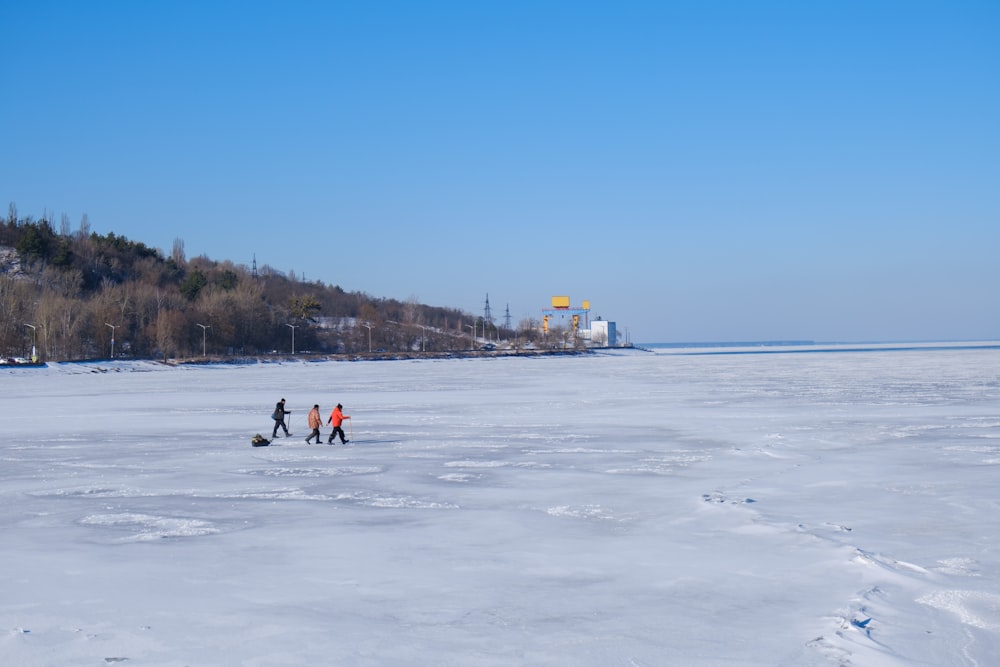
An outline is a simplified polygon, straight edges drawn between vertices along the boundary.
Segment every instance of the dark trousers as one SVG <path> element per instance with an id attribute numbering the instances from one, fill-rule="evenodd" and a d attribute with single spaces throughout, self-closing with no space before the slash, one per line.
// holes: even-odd
<path id="1" fill-rule="evenodd" d="M 288 436 L 289 432 L 284 422 L 283 416 L 281 419 L 274 419 L 275 423 L 272 435 L 272 438 L 276 437 L 279 426 L 284 430 L 285 435 Z"/>
<path id="2" fill-rule="evenodd" d="M 345 434 L 343 430 L 340 426 L 335 426 L 328 439 L 328 443 L 332 443 L 337 435 L 339 434 L 342 443 L 346 442 Z"/>
<path id="3" fill-rule="evenodd" d="M 317 445 L 321 440 L 321 436 L 319 428 L 314 428 L 310 434 L 306 439 L 306 442 L 309 443 L 311 439 L 315 437 Z"/>

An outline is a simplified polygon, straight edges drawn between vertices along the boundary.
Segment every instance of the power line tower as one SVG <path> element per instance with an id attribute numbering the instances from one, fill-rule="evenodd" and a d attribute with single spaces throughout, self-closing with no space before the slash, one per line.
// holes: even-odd
<path id="1" fill-rule="evenodd" d="M 252 271 L 252 276 L 255 281 L 258 280 L 258 274 L 256 257 L 254 252 L 253 256 Z"/>
<path id="2" fill-rule="evenodd" d="M 493 321 L 491 309 L 488 296 L 488 292 L 486 295 L 483 320 L 484 322 L 484 335 L 487 331 L 487 330 L 493 326 Z"/>
<path id="3" fill-rule="evenodd" d="M 509 302 L 506 306 L 504 321 L 504 326 L 505 330 L 510 331 L 511 329 L 511 317 L 509 309 Z"/>

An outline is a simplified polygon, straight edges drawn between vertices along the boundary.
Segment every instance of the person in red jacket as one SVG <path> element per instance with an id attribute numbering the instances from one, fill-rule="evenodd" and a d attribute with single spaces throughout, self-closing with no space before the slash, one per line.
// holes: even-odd
<path id="1" fill-rule="evenodd" d="M 333 429 L 328 440 L 328 444 L 332 444 L 336 436 L 339 434 L 342 444 L 347 444 L 348 440 L 345 438 L 345 434 L 342 428 L 343 419 L 350 419 L 350 415 L 344 415 L 342 411 L 343 406 L 339 402 L 333 410 L 327 423 L 328 425 L 332 423 Z"/>
<path id="2" fill-rule="evenodd" d="M 312 444 L 310 441 L 314 436 L 318 445 L 321 440 L 320 428 L 322 424 L 322 420 L 320 415 L 318 403 L 312 408 L 308 414 L 308 426 L 313 430 L 305 440 L 307 444 Z"/>

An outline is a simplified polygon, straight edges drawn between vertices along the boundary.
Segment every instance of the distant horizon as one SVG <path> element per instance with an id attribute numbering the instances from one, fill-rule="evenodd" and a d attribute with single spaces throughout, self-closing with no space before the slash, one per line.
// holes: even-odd
<path id="1" fill-rule="evenodd" d="M 924 340 L 863 340 L 849 341 L 776 340 L 742 341 L 733 340 L 727 341 L 691 341 L 669 342 L 633 343 L 636 345 L 654 347 L 731 347 L 764 346 L 768 347 L 781 346 L 823 346 L 846 345 L 914 345 L 985 344 L 1000 344 L 1000 337 L 996 338 L 972 339 Z"/>

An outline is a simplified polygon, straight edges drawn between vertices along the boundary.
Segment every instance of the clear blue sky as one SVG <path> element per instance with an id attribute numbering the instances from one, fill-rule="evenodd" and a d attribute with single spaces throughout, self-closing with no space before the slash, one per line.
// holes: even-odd
<path id="1" fill-rule="evenodd" d="M 1000 4 L 994 0 L 921 1 L 455 2 L 39 2 L 5 2 L 0 10 L 0 205 L 15 204 L 20 216 L 67 215 L 74 230 L 85 213 L 94 232 L 112 232 L 165 250 L 182 238 L 188 256 L 257 264 L 371 294 L 480 312 L 487 292 L 496 316 L 537 317 L 554 294 L 591 302 L 592 315 L 616 321 L 637 342 L 799 339 L 841 341 L 1000 339 Z"/>

